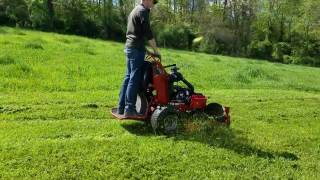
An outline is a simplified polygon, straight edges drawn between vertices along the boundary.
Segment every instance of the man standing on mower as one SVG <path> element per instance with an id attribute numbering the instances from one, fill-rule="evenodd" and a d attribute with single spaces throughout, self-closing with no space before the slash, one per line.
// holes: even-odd
<path id="1" fill-rule="evenodd" d="M 150 11 L 157 2 L 157 0 L 141 0 L 141 3 L 134 8 L 130 14 L 128 18 L 125 49 L 126 57 L 126 62 L 127 66 L 126 70 L 126 74 L 120 91 L 118 108 L 117 113 L 124 116 L 126 118 L 135 118 L 143 116 L 138 114 L 135 106 L 138 92 L 139 88 L 142 78 L 142 73 L 145 55 L 146 53 L 150 53 L 145 47 L 145 41 L 148 40 L 148 43 L 151 47 L 156 55 L 160 55 L 150 26 L 149 15 Z"/>

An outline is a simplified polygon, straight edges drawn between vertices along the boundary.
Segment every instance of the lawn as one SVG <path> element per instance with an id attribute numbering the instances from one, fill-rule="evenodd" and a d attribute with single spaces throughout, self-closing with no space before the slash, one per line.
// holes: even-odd
<path id="1" fill-rule="evenodd" d="M 305 66 L 287 65 L 258 60 L 230 57 L 167 49 L 161 49 L 164 64 L 177 63 L 186 79 L 193 83 L 197 92 L 201 92 L 210 97 L 209 102 L 217 102 L 231 107 L 232 123 L 229 128 L 218 126 L 191 134 L 182 133 L 174 136 L 163 136 L 155 135 L 150 127 L 142 123 L 133 121 L 120 122 L 113 119 L 109 112 L 117 103 L 119 91 L 125 68 L 124 44 L 115 42 L 89 39 L 85 38 L 4 27 L 0 27 L 0 179 L 76 179 L 80 178 L 121 179 L 125 178 L 140 179 L 160 179 L 164 178 L 185 179 L 320 179 L 320 69 Z"/>

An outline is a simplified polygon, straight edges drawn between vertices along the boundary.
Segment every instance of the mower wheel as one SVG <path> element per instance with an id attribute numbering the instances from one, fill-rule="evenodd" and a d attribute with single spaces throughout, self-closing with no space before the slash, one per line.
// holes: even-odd
<path id="1" fill-rule="evenodd" d="M 138 93 L 136 103 L 136 111 L 140 114 L 145 115 L 145 114 L 147 111 L 148 106 L 148 102 L 146 96 L 145 97 L 144 93 Z"/>
<path id="2" fill-rule="evenodd" d="M 212 103 L 208 104 L 205 110 L 206 111 L 204 112 L 210 116 L 214 117 L 214 119 L 220 122 L 223 122 L 224 120 L 224 110 L 223 106 L 217 103 Z"/>
<path id="3" fill-rule="evenodd" d="M 161 108 L 157 108 L 153 113 L 151 117 L 151 125 L 153 129 L 156 134 L 165 134 L 167 135 L 176 133 L 177 128 L 178 124 L 179 117 L 176 111 L 166 107 L 159 107 Z"/>

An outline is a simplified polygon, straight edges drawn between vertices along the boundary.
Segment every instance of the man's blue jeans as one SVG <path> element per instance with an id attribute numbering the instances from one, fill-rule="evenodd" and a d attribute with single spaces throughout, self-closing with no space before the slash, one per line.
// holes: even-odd
<path id="1" fill-rule="evenodd" d="M 137 98 L 137 94 L 140 88 L 140 83 L 141 85 L 143 67 L 145 55 L 145 51 L 138 50 L 138 49 L 131 48 L 127 48 L 125 49 L 126 57 L 126 65 L 127 63 L 126 74 L 120 92 L 119 99 L 119 103 L 118 107 L 121 111 L 121 109 L 125 109 L 125 111 L 133 111 L 137 108 L 135 106 Z"/>

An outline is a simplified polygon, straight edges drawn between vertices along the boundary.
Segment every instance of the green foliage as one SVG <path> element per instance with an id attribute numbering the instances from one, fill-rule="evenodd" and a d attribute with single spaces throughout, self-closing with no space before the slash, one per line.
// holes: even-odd
<path id="1" fill-rule="evenodd" d="M 54 24 L 55 26 L 53 27 L 53 17 L 50 16 L 49 11 L 47 5 L 48 0 L 32 0 L 29 6 L 30 15 L 30 19 L 33 28 L 45 30 L 49 30 L 58 28 L 59 30 L 59 26 L 58 24 Z"/>
<path id="2" fill-rule="evenodd" d="M 220 44 L 218 44 L 214 38 L 209 38 L 209 36 L 207 36 L 205 40 L 201 43 L 198 49 L 201 52 L 209 53 L 214 54 L 221 54 L 220 48 Z"/>
<path id="3" fill-rule="evenodd" d="M 252 41 L 249 47 L 249 56 L 252 57 L 260 58 L 265 59 L 269 59 L 271 58 L 272 48 L 272 43 L 267 39 L 263 41 Z"/>
<path id="4" fill-rule="evenodd" d="M 272 57 L 273 59 L 279 62 L 284 62 L 284 56 L 286 55 L 290 55 L 291 53 L 291 48 L 289 43 L 282 42 L 278 42 L 280 43 L 273 44 L 273 48 Z"/>
<path id="5" fill-rule="evenodd" d="M 167 47 L 171 47 L 181 49 L 190 49 L 192 45 L 193 35 L 191 30 L 188 26 L 184 25 L 165 25 L 163 30 L 159 32 L 158 39 L 158 41 L 162 46 Z"/>
<path id="6" fill-rule="evenodd" d="M 0 24 L 8 24 L 13 25 L 26 26 L 28 23 L 29 19 L 29 15 L 27 3 L 25 0 L 1 0 L 0 3 Z"/>

